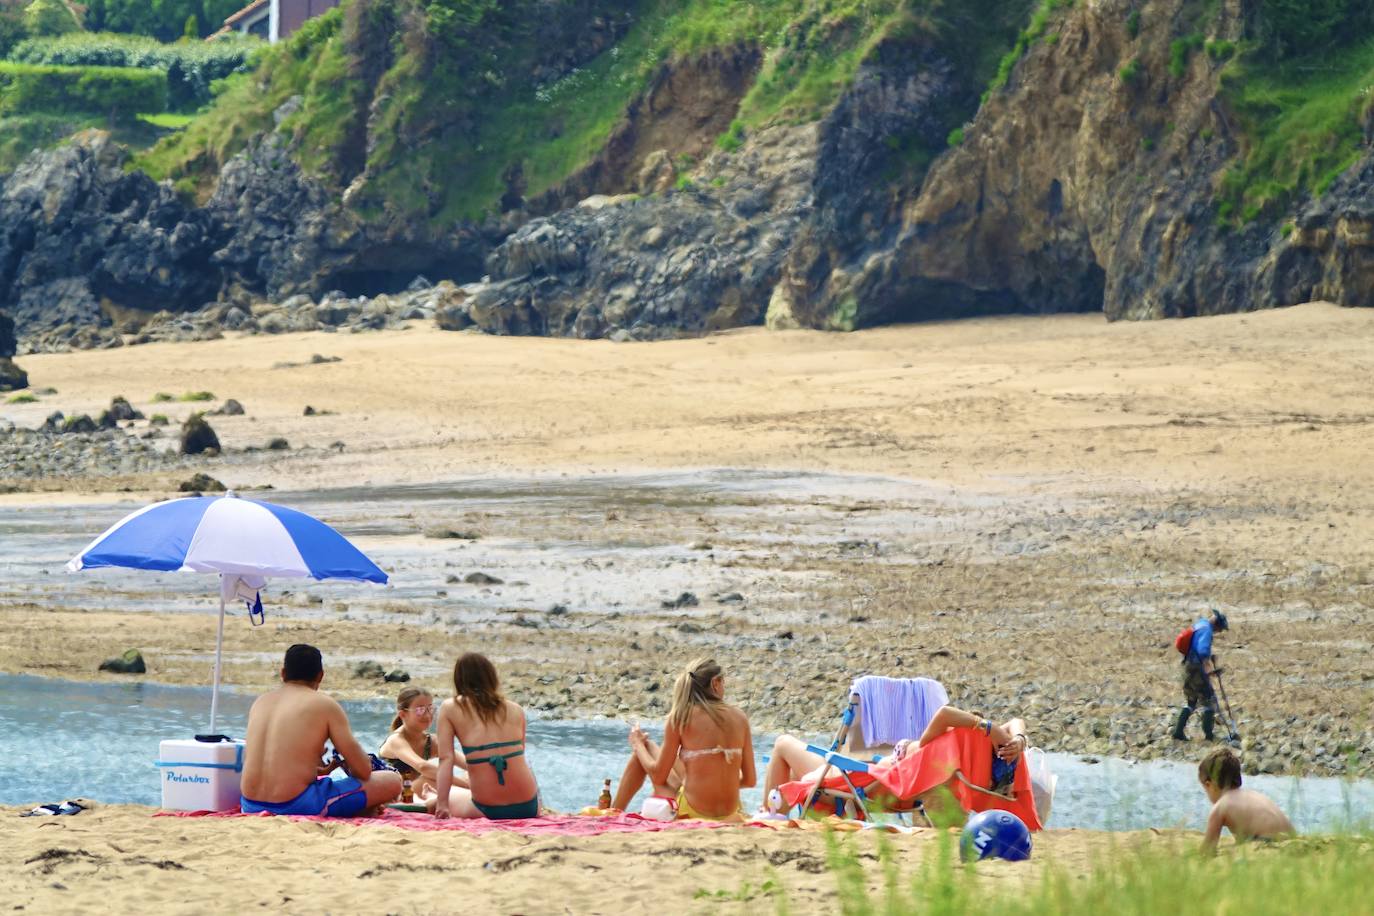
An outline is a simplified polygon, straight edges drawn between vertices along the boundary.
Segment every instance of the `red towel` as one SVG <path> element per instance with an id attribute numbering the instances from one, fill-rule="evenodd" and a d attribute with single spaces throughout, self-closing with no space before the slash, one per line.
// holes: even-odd
<path id="1" fill-rule="evenodd" d="M 910 750 L 902 760 L 892 764 L 874 764 L 868 773 L 849 773 L 854 786 L 865 789 L 876 783 L 897 799 L 908 802 L 923 794 L 950 782 L 957 768 L 974 785 L 987 786 L 991 784 L 993 749 L 990 739 L 977 729 L 962 728 L 950 730 L 923 748 Z M 1006 810 L 1018 816 L 1031 831 L 1039 831 L 1042 826 L 1033 804 L 1029 767 L 1018 762 L 1014 776 L 1012 790 L 1016 800 L 1010 801 L 976 791 L 955 780 L 950 787 L 965 812 L 977 812 L 993 809 Z M 795 782 L 780 786 L 780 792 L 789 806 L 801 803 L 812 788 L 812 782 Z M 844 780 L 837 774 L 825 779 L 824 788 L 845 788 Z"/>

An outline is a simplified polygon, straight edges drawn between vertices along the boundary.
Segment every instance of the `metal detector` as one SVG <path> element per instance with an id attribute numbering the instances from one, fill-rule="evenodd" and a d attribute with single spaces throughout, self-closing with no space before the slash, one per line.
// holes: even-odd
<path id="1" fill-rule="evenodd" d="M 1233 713 L 1225 692 L 1221 676 L 1221 671 L 1216 665 L 1216 661 L 1214 656 L 1212 675 L 1215 679 L 1217 688 L 1224 707 L 1224 718 L 1229 731 L 1228 741 L 1239 748 L 1241 738 L 1237 730 Z"/>

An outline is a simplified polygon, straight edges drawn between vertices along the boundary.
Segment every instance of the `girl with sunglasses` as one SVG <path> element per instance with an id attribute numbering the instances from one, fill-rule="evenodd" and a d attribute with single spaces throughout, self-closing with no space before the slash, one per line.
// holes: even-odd
<path id="1" fill-rule="evenodd" d="M 379 749 L 378 755 L 401 773 L 403 779 L 411 780 L 414 797 L 432 814 L 436 805 L 439 760 L 434 736 L 429 730 L 433 723 L 436 707 L 432 694 L 420 687 L 406 687 L 398 694 L 396 715 L 391 724 L 392 730 Z M 471 816 L 476 816 L 476 810 L 472 805 L 463 756 L 455 754 L 454 766 L 458 768 L 454 774 L 450 796 L 450 810 L 472 811 Z"/>

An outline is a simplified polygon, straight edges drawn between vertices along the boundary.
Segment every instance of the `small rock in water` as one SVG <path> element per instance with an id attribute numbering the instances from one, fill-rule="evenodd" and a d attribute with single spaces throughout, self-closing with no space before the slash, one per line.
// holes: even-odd
<path id="1" fill-rule="evenodd" d="M 267 450 L 289 450 L 290 446 L 288 440 L 282 437 L 276 437 L 269 440 L 266 446 Z"/>
<path id="2" fill-rule="evenodd" d="M 717 597 L 718 603 L 726 604 L 737 603 L 743 603 L 745 599 L 741 593 L 737 592 L 730 592 Z"/>
<path id="3" fill-rule="evenodd" d="M 303 416 L 315 416 L 317 412 L 313 406 L 306 405 L 303 411 Z"/>
<path id="4" fill-rule="evenodd" d="M 211 492 L 223 492 L 227 490 L 223 483 L 208 475 L 199 472 L 180 484 L 178 488 L 179 492 L 192 492 L 196 493 Z"/>
<path id="5" fill-rule="evenodd" d="M 410 673 L 398 668 L 387 672 L 384 676 L 384 681 L 392 683 L 401 683 L 408 682 L 411 678 Z"/>
<path id="6" fill-rule="evenodd" d="M 479 571 L 468 574 L 463 581 L 469 584 L 483 586 L 504 584 L 504 580 Z"/>
<path id="7" fill-rule="evenodd" d="M 462 581 L 456 574 L 450 574 L 446 577 L 445 582 L 447 584 L 456 584 Z"/>
<path id="8" fill-rule="evenodd" d="M 693 542 L 689 545 L 689 549 L 694 550 L 701 551 L 712 550 L 712 545 L 708 541 L 698 540 Z"/>
<path id="9" fill-rule="evenodd" d="M 699 605 L 699 601 L 696 595 L 691 592 L 682 592 L 677 598 L 661 602 L 662 609 L 681 609 L 691 607 L 695 607 Z"/>
<path id="10" fill-rule="evenodd" d="M 319 354 L 313 354 L 310 359 L 310 364 L 315 364 L 336 363 L 342 361 L 342 358 L 335 356 L 326 356 Z"/>
<path id="11" fill-rule="evenodd" d="M 687 634 L 698 634 L 704 632 L 701 626 L 689 621 L 685 621 L 676 625 L 676 629 L 680 632 Z"/>
<path id="12" fill-rule="evenodd" d="M 546 613 L 551 616 L 558 616 L 565 615 L 569 612 L 567 606 L 562 604 L 554 604 L 548 609 Z"/>
<path id="13" fill-rule="evenodd" d="M 146 665 L 140 652 L 136 649 L 129 649 L 118 658 L 108 659 L 100 664 L 99 670 L 120 673 L 141 674 L 146 673 Z"/>
<path id="14" fill-rule="evenodd" d="M 384 678 L 386 674 L 385 668 L 377 662 L 369 659 L 355 663 L 353 670 L 354 676 L 360 678 Z"/>

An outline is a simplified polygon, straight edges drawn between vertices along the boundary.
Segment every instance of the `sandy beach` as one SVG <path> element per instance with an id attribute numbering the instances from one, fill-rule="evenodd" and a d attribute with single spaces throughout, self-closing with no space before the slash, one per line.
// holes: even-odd
<path id="1" fill-rule="evenodd" d="M 1234 628 L 1218 645 L 1252 771 L 1368 775 L 1374 767 L 1374 684 L 1368 663 L 1374 508 L 1370 506 L 1374 313 L 1316 304 L 1287 310 L 1175 322 L 1105 324 L 1099 316 L 989 319 L 838 334 L 759 331 L 649 344 L 499 338 L 421 328 L 376 333 L 287 335 L 25 357 L 38 402 L 0 406 L 4 419 L 34 428 L 52 411 L 98 413 L 116 394 L 177 424 L 190 412 L 237 398 L 245 416 L 211 417 L 225 454 L 138 474 L 95 463 L 72 475 L 7 469 L 0 509 L 136 504 L 169 495 L 195 469 L 251 494 L 411 486 L 474 478 L 622 488 L 603 503 L 585 495 L 550 508 L 429 508 L 423 498 L 376 511 L 420 596 L 278 593 L 267 631 L 226 627 L 226 683 L 249 694 L 270 686 L 281 647 L 302 638 L 321 646 L 338 696 L 389 696 L 395 686 L 347 672 L 362 657 L 400 666 L 441 691 L 454 654 L 478 644 L 502 665 L 513 697 L 549 716 L 663 717 L 663 684 L 691 655 L 715 653 L 758 730 L 829 731 L 849 678 L 861 673 L 934 675 L 957 701 L 994 715 L 1022 714 L 1045 749 L 1136 758 L 1197 759 L 1202 746 L 1166 737 L 1179 692 L 1174 633 L 1207 606 L 1224 607 Z M 295 911 L 446 912 L 408 867 L 459 872 L 499 911 L 562 912 L 542 884 L 554 884 L 584 912 L 647 909 L 657 893 L 681 911 L 772 907 L 761 898 L 698 897 L 778 876 L 796 910 L 824 909 L 835 891 L 819 836 L 723 830 L 703 845 L 686 836 L 604 837 L 578 842 L 398 834 L 388 828 L 149 819 L 146 808 L 116 807 L 41 824 L 5 817 L 0 888 L 30 911 L 82 911 L 138 886 L 152 912 L 216 909 L 218 889 L 255 869 L 250 904 Z M 29 581 L 0 595 L 0 671 L 94 680 L 100 659 L 138 646 L 156 682 L 207 684 L 214 623 L 210 614 L 167 608 L 135 582 L 120 583 L 153 609 L 114 612 Z M 830 476 L 788 490 L 776 480 L 734 496 L 683 485 L 680 499 L 639 500 L 634 474 L 698 475 L 719 468 L 864 477 L 852 486 Z M 997 888 L 1033 879 L 1051 862 L 1077 874 L 1121 836 L 1051 831 L 1032 866 L 980 865 L 978 880 Z M 537 567 L 520 539 L 554 541 L 595 562 L 557 613 L 566 566 Z M 659 858 L 701 848 L 702 862 L 658 868 Z M 215 393 L 208 404 L 153 401 L 192 390 Z M 504 589 L 465 583 L 474 568 L 506 579 Z M 501 859 L 532 880 L 503 881 L 487 865 Z M 918 862 L 931 839 L 902 840 L 903 856 Z M 690 588 L 697 603 L 659 602 Z M 635 567 L 631 548 L 657 551 Z M 92 536 L 112 519 L 92 513 Z M 275 436 L 292 448 L 261 450 Z"/>
<path id="2" fill-rule="evenodd" d="M 32 913 L 105 911 L 112 900 L 138 900 L 144 911 L 162 913 L 225 912 L 231 894 L 235 913 L 264 910 L 287 913 L 445 913 L 467 911 L 522 913 L 772 912 L 778 890 L 793 912 L 827 911 L 836 907 L 836 881 L 826 867 L 826 850 L 820 830 L 742 828 L 570 839 L 494 833 L 481 836 L 407 831 L 380 825 L 331 824 L 248 818 L 225 821 L 159 817 L 138 806 L 113 806 L 75 817 L 19 820 L 14 809 L 4 809 L 0 837 L 8 851 L 0 878 L 0 890 L 16 909 Z M 1033 886 L 1050 870 L 1080 877 L 1105 860 L 1147 843 L 1153 848 L 1192 846 L 1194 838 L 1175 831 L 1109 835 L 1078 831 L 1048 831 L 1036 837 L 1036 855 L 1027 864 L 989 860 L 976 866 L 976 880 L 982 892 L 1013 892 Z M 890 839 L 902 874 L 914 878 L 937 860 L 939 837 L 931 830 Z M 864 863 L 876 863 L 877 837 L 844 835 Z M 870 892 L 877 896 L 883 883 L 880 869 L 872 868 Z"/>

